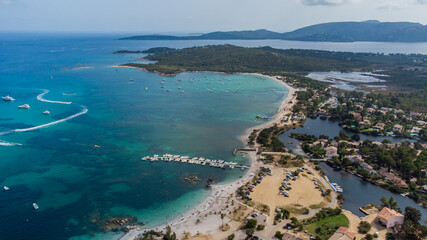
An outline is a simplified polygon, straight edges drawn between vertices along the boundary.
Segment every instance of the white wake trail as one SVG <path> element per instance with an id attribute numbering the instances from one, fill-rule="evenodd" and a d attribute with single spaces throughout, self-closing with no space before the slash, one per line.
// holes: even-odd
<path id="1" fill-rule="evenodd" d="M 48 100 L 43 98 L 48 92 L 49 94 L 49 90 L 43 90 L 43 93 L 42 93 L 37 96 L 37 100 L 44 102 L 52 103 L 63 104 L 68 104 L 66 105 L 72 104 L 72 102 L 68 102 L 58 101 Z"/>
<path id="2" fill-rule="evenodd" d="M 45 124 L 33 127 L 21 129 L 17 129 L 1 132 L 0 131 L 0 136 L 2 135 L 6 135 L 11 134 L 17 132 L 25 132 L 32 131 L 43 128 L 49 127 L 49 126 L 64 122 L 77 117 L 81 115 L 85 114 L 89 111 L 88 110 L 86 107 L 82 106 L 84 109 L 80 112 L 62 119 Z"/>
<path id="3" fill-rule="evenodd" d="M 18 143 L 14 143 L 2 141 L 0 141 L 0 146 L 22 146 L 22 144 Z"/>

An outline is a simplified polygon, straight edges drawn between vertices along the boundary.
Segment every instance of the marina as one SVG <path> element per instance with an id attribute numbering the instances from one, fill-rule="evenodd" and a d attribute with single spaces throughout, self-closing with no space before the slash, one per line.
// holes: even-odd
<path id="1" fill-rule="evenodd" d="M 212 167 L 226 169 L 230 169 L 239 168 L 243 170 L 245 169 L 249 169 L 249 167 L 248 166 L 240 165 L 234 162 L 227 162 L 223 160 L 217 160 L 209 159 L 201 157 L 200 158 L 194 157 L 166 154 L 162 155 L 162 156 L 156 154 L 152 156 L 147 156 L 140 159 L 143 161 L 149 161 L 153 162 L 158 161 L 171 162 L 175 162 L 193 164 Z"/>

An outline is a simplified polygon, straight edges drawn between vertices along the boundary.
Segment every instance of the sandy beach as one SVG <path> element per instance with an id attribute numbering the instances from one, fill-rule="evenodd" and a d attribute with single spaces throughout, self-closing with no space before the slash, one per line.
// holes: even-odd
<path id="1" fill-rule="evenodd" d="M 181 215 L 175 219 L 169 220 L 165 223 L 151 229 L 158 231 L 164 231 L 169 224 L 178 237 L 186 233 L 191 233 L 191 235 L 199 234 L 211 234 L 216 231 L 218 235 L 225 234 L 218 229 L 222 222 L 219 213 L 219 212 L 227 210 L 227 205 L 231 204 L 231 201 L 237 189 L 247 183 L 254 175 L 261 165 L 257 161 L 259 156 L 253 151 L 247 153 L 250 160 L 250 167 L 243 177 L 230 183 L 214 185 L 212 186 L 211 195 L 205 199 L 200 203 L 190 210 Z M 275 116 L 267 122 L 248 129 L 240 136 L 240 140 L 244 143 L 245 147 L 249 147 L 247 143 L 249 137 L 253 130 L 259 130 L 270 127 L 281 121 L 284 116 L 289 113 L 285 108 L 289 109 L 291 107 L 290 102 L 295 103 L 294 94 L 296 90 L 285 83 L 273 77 L 260 74 L 254 74 L 261 76 L 270 78 L 283 84 L 289 91 L 287 96 L 282 102 L 279 110 Z M 142 227 L 135 227 L 119 239 L 122 240 L 132 240 L 142 233 L 146 230 L 150 230 Z M 228 218 L 227 220 L 223 222 L 229 222 Z"/>

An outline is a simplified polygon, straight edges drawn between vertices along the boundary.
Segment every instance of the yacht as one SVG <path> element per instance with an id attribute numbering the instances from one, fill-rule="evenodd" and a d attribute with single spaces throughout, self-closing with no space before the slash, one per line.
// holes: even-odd
<path id="1" fill-rule="evenodd" d="M 10 189 L 6 186 L 3 187 L 5 191 L 9 190 Z"/>
<path id="2" fill-rule="evenodd" d="M 35 203 L 33 203 L 33 207 L 35 210 L 39 209 L 39 206 Z"/>
<path id="3" fill-rule="evenodd" d="M 27 104 L 22 105 L 18 106 L 18 108 L 23 109 L 28 109 L 31 107 Z"/>
<path id="4" fill-rule="evenodd" d="M 5 101 L 15 101 L 15 99 L 11 97 L 9 95 L 1 98 Z"/>
<path id="5" fill-rule="evenodd" d="M 50 113 L 51 112 L 47 110 L 42 113 L 45 115 L 49 115 Z"/>

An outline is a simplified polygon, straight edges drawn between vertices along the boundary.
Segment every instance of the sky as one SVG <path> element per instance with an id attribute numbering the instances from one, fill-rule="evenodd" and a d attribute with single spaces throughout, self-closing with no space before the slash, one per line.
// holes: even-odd
<path id="1" fill-rule="evenodd" d="M 291 31 L 301 27 L 324 22 L 377 20 L 390 22 L 403 21 L 417 22 L 427 26 L 427 0 L 0 0 L 0 32 L 70 32 L 117 33 L 179 33 L 186 34 L 216 31 L 245 30 L 266 29 L 279 32 Z"/>

